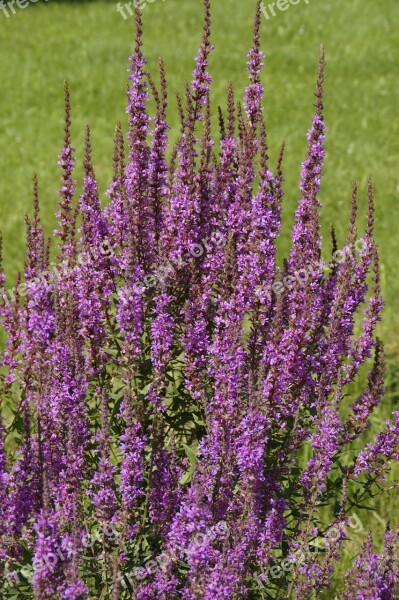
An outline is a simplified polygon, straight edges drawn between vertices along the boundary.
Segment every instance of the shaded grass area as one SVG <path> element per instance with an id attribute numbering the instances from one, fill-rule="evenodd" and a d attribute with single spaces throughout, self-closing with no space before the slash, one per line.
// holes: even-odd
<path id="1" fill-rule="evenodd" d="M 387 306 L 380 332 L 390 354 L 386 405 L 374 416 L 373 431 L 378 431 L 398 401 L 398 371 L 395 361 L 399 348 L 397 338 L 399 313 L 396 309 L 399 286 L 397 274 L 399 243 L 397 228 L 399 213 L 399 76 L 399 39 L 395 28 L 399 18 L 398 0 L 312 0 L 309 5 L 301 3 L 262 23 L 263 47 L 268 57 L 263 79 L 266 88 L 265 111 L 268 127 L 271 161 L 275 161 L 281 141 L 286 140 L 285 221 L 280 251 L 285 254 L 289 246 L 289 232 L 298 198 L 297 184 L 301 162 L 306 150 L 306 131 L 311 120 L 314 84 L 319 44 L 324 43 L 327 52 L 326 121 L 328 126 L 326 167 L 322 190 L 322 223 L 327 248 L 330 222 L 336 226 L 339 240 L 343 244 L 348 216 L 351 180 L 356 178 L 363 193 L 361 213 L 366 213 L 366 176 L 373 176 L 376 194 L 376 236 L 380 245 L 383 288 Z M 63 112 L 63 79 L 69 79 L 73 104 L 73 134 L 77 151 L 79 176 L 83 150 L 83 132 L 86 122 L 92 126 L 95 165 L 103 193 L 111 176 L 113 131 L 118 119 L 127 124 L 124 112 L 127 58 L 133 47 L 134 24 L 131 18 L 124 20 L 116 10 L 116 1 L 51 1 L 31 5 L 8 19 L 0 13 L 0 152 L 0 220 L 3 233 L 6 273 L 14 277 L 24 260 L 24 212 L 30 209 L 31 176 L 34 170 L 38 172 L 44 223 L 49 233 L 53 229 L 59 179 L 57 155 L 62 144 Z M 164 57 L 169 82 L 171 135 L 175 140 L 177 131 L 175 92 L 181 91 L 184 80 L 189 79 L 201 33 L 202 9 L 200 0 L 156 0 L 144 9 L 145 50 L 151 71 L 156 73 L 158 56 Z M 213 40 L 216 47 L 211 63 L 214 84 L 212 100 L 214 106 L 225 106 L 225 90 L 228 80 L 232 80 L 238 93 L 246 86 L 245 55 L 250 45 L 255 1 L 251 0 L 213 0 Z M 396 497 L 390 496 L 375 502 L 374 507 L 382 520 L 399 518 Z M 359 547 L 361 536 L 354 540 L 342 562 L 343 573 Z M 369 516 L 369 525 L 381 537 L 384 529 L 377 518 Z"/>

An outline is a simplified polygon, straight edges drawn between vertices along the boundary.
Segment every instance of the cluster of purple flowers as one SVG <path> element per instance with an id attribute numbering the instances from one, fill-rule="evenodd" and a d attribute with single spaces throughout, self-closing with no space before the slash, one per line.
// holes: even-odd
<path id="1" fill-rule="evenodd" d="M 210 600 L 273 597 L 317 598 L 332 586 L 335 567 L 348 540 L 344 534 L 334 538 L 324 553 L 308 551 L 317 537 L 328 539 L 331 528 L 344 533 L 348 511 L 363 504 L 384 484 L 391 462 L 399 457 L 399 412 L 361 453 L 354 452 L 384 394 L 384 351 L 374 332 L 382 309 L 377 247 L 373 235 L 373 189 L 368 185 L 368 219 L 358 252 L 357 189 L 353 184 L 349 226 L 340 262 L 333 259 L 339 247 L 333 230 L 331 261 L 323 264 L 319 217 L 319 190 L 325 155 L 323 105 L 324 54 L 321 50 L 314 113 L 300 179 L 300 193 L 289 256 L 280 267 L 275 246 L 281 227 L 283 191 L 283 145 L 274 170 L 268 155 L 261 75 L 264 58 L 259 43 L 261 4 L 257 6 L 253 43 L 248 55 L 249 82 L 241 103 L 228 84 L 226 110 L 219 109 L 219 132 L 211 134 L 210 0 L 205 0 L 205 26 L 193 76 L 177 100 L 181 131 L 175 147 L 168 142 L 166 74 L 161 61 L 158 86 L 147 71 L 142 49 L 141 15 L 136 11 L 136 44 L 130 60 L 127 144 L 120 124 L 115 130 L 114 173 L 103 208 L 91 157 L 90 129 L 86 130 L 83 189 L 76 200 L 73 148 L 70 137 L 70 97 L 66 86 L 65 144 L 58 160 L 62 173 L 58 215 L 56 274 L 50 268 L 51 247 L 40 221 L 38 182 L 34 179 L 34 214 L 26 220 L 27 252 L 24 275 L 18 275 L 11 301 L 2 272 L 0 316 L 7 338 L 1 360 L 0 479 L 0 597 L 33 597 L 37 600 L 107 598 Z M 388 529 L 381 554 L 375 554 L 371 537 L 348 574 L 345 599 L 394 599 L 398 575 L 398 534 Z M 257 577 L 291 554 L 304 550 L 306 559 L 277 580 Z M 358 397 L 347 403 L 348 389 L 365 367 L 370 369 L 367 384 Z M 222 239 L 194 257 L 190 251 L 194 245 L 208 239 Z M 174 264 L 145 288 L 142 283 L 165 264 Z M 292 283 L 276 294 L 272 285 L 283 277 Z M 309 273 L 298 283 L 297 272 Z"/>

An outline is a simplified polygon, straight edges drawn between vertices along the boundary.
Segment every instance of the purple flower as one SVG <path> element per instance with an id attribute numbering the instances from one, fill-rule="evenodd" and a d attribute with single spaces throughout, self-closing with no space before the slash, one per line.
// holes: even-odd
<path id="1" fill-rule="evenodd" d="M 398 534 L 388 530 L 385 536 L 383 550 L 381 554 L 374 553 L 373 542 L 370 531 L 360 553 L 353 566 L 348 572 L 345 577 L 346 581 L 344 597 L 347 600 L 393 600 L 395 597 L 395 588 L 398 582 L 397 572 L 398 562 L 397 554 L 398 548 Z"/>
<path id="2" fill-rule="evenodd" d="M 62 590 L 64 583 L 64 568 L 67 560 L 62 547 L 61 537 L 58 529 L 57 518 L 57 512 L 44 510 L 39 513 L 35 526 L 36 536 L 33 564 L 34 569 L 33 584 L 35 592 L 35 596 L 42 599 L 50 598 Z"/>

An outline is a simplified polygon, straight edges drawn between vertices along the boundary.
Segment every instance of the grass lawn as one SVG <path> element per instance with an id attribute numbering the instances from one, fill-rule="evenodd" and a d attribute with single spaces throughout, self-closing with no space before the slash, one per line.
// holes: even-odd
<path id="1" fill-rule="evenodd" d="M 281 140 L 286 140 L 286 184 L 284 249 L 288 248 L 290 226 L 298 197 L 297 181 L 306 146 L 306 131 L 311 120 L 314 87 L 319 45 L 324 44 L 327 52 L 326 119 L 328 130 L 326 167 L 322 191 L 324 232 L 327 244 L 330 222 L 336 225 L 340 243 L 344 240 L 348 214 L 351 180 L 357 179 L 362 191 L 362 214 L 366 205 L 366 178 L 371 175 L 375 184 L 376 195 L 377 239 L 380 244 L 383 286 L 386 305 L 381 333 L 391 358 L 389 396 L 386 413 L 375 416 L 375 426 L 381 428 L 391 405 L 398 401 L 398 373 L 393 364 L 399 350 L 398 338 L 399 311 L 395 308 L 399 294 L 398 266 L 399 238 L 397 231 L 399 218 L 399 39 L 397 32 L 399 5 L 396 0 L 315 0 L 303 1 L 268 20 L 262 19 L 263 48 L 267 55 L 264 82 L 266 89 L 265 112 L 268 124 L 270 153 L 274 162 Z M 24 212 L 30 209 L 31 179 L 34 169 L 39 175 L 44 222 L 49 231 L 53 228 L 59 178 L 57 155 L 62 144 L 63 112 L 63 79 L 69 79 L 73 105 L 73 133 L 81 171 L 84 124 L 92 126 L 95 166 L 104 192 L 111 174 L 113 133 L 116 122 L 124 119 L 127 58 L 133 46 L 133 18 L 124 19 L 116 10 L 116 1 L 39 1 L 7 19 L 0 11 L 0 157 L 0 226 L 3 232 L 6 273 L 13 274 L 22 267 L 24 256 Z M 172 136 L 177 134 L 175 93 L 190 76 L 201 34 L 202 8 L 200 0 L 156 0 L 144 8 L 145 51 L 151 72 L 156 73 L 158 55 L 165 59 L 169 83 Z M 213 0 L 213 38 L 216 49 L 213 55 L 211 69 L 214 80 L 213 103 L 225 106 L 225 85 L 231 79 L 239 92 L 246 84 L 246 53 L 250 45 L 255 0 Z M 383 519 L 392 514 L 394 506 L 385 501 L 377 510 Z"/>

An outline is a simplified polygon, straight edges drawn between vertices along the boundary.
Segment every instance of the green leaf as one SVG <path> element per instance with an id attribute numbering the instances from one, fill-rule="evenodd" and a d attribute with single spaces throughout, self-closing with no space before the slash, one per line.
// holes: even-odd
<path id="1" fill-rule="evenodd" d="M 195 450 L 185 444 L 183 444 L 183 447 L 187 457 L 189 460 L 191 466 L 194 467 L 195 464 L 197 460 L 197 454 Z"/>
<path id="2" fill-rule="evenodd" d="M 180 485 L 187 485 L 191 480 L 194 472 L 195 466 L 197 459 L 197 455 L 196 450 L 190 447 L 183 443 L 183 448 L 190 463 L 190 467 L 188 471 L 180 478 Z"/>

